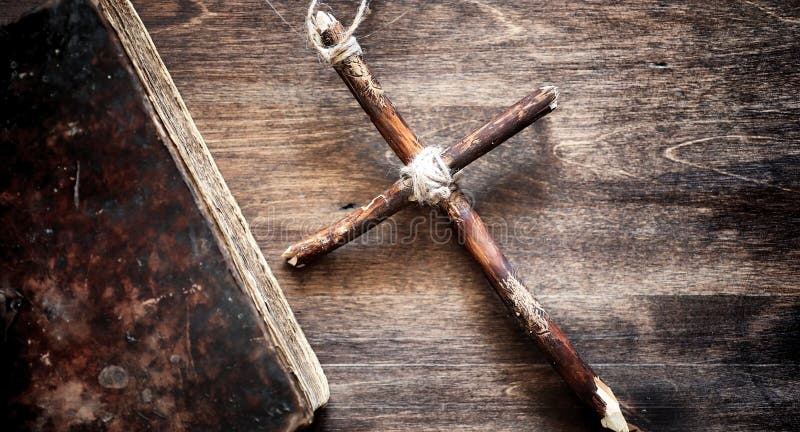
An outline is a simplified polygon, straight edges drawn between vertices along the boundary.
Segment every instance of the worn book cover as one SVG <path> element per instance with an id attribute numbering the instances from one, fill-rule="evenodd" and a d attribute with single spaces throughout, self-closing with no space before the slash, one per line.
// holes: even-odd
<path id="1" fill-rule="evenodd" d="M 312 422 L 314 410 L 328 401 L 327 382 L 265 261 L 136 13 L 129 2 L 66 0 L 49 4 L 0 29 L 0 252 L 1 397 L 3 430 L 292 430 Z"/>

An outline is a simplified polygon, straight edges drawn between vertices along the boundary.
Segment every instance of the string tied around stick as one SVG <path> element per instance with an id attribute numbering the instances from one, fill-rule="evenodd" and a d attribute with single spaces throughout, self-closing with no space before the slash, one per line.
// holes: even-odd
<path id="1" fill-rule="evenodd" d="M 454 178 L 449 168 L 441 157 L 441 148 L 430 146 L 422 149 L 411 162 L 400 170 L 401 178 L 411 180 L 413 194 L 411 199 L 420 203 L 434 205 L 450 196 L 453 188 Z"/>
<path id="2" fill-rule="evenodd" d="M 333 66 L 343 61 L 353 55 L 358 55 L 362 54 L 362 50 L 354 34 L 357 28 L 365 17 L 367 10 L 367 0 L 362 0 L 355 17 L 352 23 L 342 35 L 340 42 L 332 46 L 327 46 L 322 39 L 321 34 L 328 29 L 337 21 L 331 14 L 318 10 L 319 4 L 319 0 L 311 0 L 306 17 L 306 25 L 308 37 L 310 42 L 318 52 L 319 56 L 326 65 Z"/>

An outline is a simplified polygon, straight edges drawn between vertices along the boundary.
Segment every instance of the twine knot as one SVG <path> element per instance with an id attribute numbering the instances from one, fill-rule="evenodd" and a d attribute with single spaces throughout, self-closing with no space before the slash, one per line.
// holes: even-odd
<path id="1" fill-rule="evenodd" d="M 429 146 L 420 151 L 411 162 L 400 170 L 401 177 L 411 181 L 413 194 L 411 199 L 420 203 L 434 205 L 450 196 L 454 180 L 450 170 L 441 157 L 441 149 L 434 146 Z"/>
<path id="2" fill-rule="evenodd" d="M 321 60 L 327 65 L 333 66 L 343 61 L 353 55 L 358 55 L 362 54 L 362 50 L 355 37 L 354 32 L 363 20 L 367 10 L 367 0 L 362 0 L 353 22 L 350 26 L 341 36 L 341 41 L 333 46 L 327 46 L 322 39 L 321 34 L 338 21 L 329 13 L 317 10 L 319 4 L 319 0 L 312 0 L 309 6 L 306 20 L 306 24 L 308 39 L 317 51 Z"/>

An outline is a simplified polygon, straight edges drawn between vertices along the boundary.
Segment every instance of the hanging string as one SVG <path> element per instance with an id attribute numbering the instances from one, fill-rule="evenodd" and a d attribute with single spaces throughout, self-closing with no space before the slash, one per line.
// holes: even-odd
<path id="1" fill-rule="evenodd" d="M 342 36 L 340 42 L 332 46 L 326 46 L 322 39 L 321 34 L 337 21 L 331 14 L 318 10 L 319 4 L 319 0 L 311 0 L 306 17 L 306 26 L 308 38 L 312 45 L 317 51 L 322 61 L 326 64 L 332 66 L 341 62 L 353 55 L 360 55 L 362 50 L 355 37 L 354 33 L 365 17 L 367 10 L 367 0 L 362 0 L 358 10 L 352 23 L 345 31 Z"/>

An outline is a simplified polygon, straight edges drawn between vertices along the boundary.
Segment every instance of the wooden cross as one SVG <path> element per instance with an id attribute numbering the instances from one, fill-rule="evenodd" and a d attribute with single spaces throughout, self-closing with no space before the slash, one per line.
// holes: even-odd
<path id="1" fill-rule="evenodd" d="M 466 248 L 481 267 L 486 277 L 520 326 L 543 352 L 556 370 L 582 401 L 591 407 L 601 419 L 602 426 L 618 432 L 642 430 L 624 420 L 619 403 L 611 391 L 577 353 L 560 329 L 526 287 L 489 233 L 481 219 L 461 192 L 455 185 L 449 197 L 435 205 L 448 214 Z M 351 241 L 413 202 L 412 186 L 408 179 L 401 178 L 370 202 L 334 224 L 289 247 L 283 255 L 289 264 L 298 267 Z M 388 144 L 404 164 L 408 165 L 424 147 L 385 94 L 361 55 L 356 53 L 332 65 Z M 442 151 L 441 159 L 454 174 L 467 165 L 556 108 L 559 91 L 554 87 L 544 87 L 534 91 L 455 144 Z M 316 28 L 328 48 L 343 42 L 344 28 L 331 14 L 320 11 L 316 13 Z"/>

